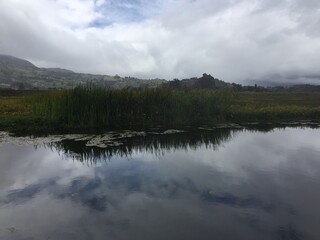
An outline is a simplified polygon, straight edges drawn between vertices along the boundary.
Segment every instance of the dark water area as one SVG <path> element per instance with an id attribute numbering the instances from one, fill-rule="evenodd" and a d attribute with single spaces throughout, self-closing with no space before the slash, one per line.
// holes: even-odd
<path id="1" fill-rule="evenodd" d="M 0 239 L 16 239 L 20 240 L 43 239 L 75 240 L 90 239 L 166 239 L 247 239 L 277 239 L 281 240 L 320 239 L 320 129 L 302 128 L 286 128 L 267 131 L 236 130 L 195 131 L 164 135 L 151 135 L 122 139 L 120 144 L 103 148 L 88 146 L 87 141 L 67 140 L 19 145 L 12 143 L 0 142 Z"/>

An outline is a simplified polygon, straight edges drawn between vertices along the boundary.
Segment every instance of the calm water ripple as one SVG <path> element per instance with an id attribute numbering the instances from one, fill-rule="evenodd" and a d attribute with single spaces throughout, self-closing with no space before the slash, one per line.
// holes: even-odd
<path id="1" fill-rule="evenodd" d="M 223 239 L 270 239 L 291 240 L 306 239 L 315 240 L 320 239 L 320 142 L 320 129 L 285 128 L 262 132 L 245 130 L 224 130 L 181 132 L 168 135 L 154 134 L 142 134 L 116 140 L 117 144 L 101 147 L 93 147 L 86 143 L 93 137 L 83 137 L 79 140 L 65 139 L 61 141 L 31 141 L 29 145 L 19 146 L 13 143 L 1 143 L 0 148 L 0 239 L 16 239 L 21 240 L 42 239 L 76 240 L 89 239 Z"/>

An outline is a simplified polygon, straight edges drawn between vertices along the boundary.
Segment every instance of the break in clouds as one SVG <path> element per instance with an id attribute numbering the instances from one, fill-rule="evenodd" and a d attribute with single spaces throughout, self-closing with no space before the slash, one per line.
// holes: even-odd
<path id="1" fill-rule="evenodd" d="M 82 72 L 150 78 L 156 77 L 169 79 L 198 76 L 205 72 L 226 81 L 242 83 L 252 80 L 264 81 L 320 83 L 320 0 L 314 0 L 113 0 L 12 0 L 8 1 L 0 1 L 0 53 L 24 58 L 41 67 L 60 67 Z"/>

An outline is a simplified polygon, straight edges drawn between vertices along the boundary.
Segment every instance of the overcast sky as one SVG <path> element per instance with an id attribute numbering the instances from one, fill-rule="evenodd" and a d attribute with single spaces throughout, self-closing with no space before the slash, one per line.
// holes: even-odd
<path id="1" fill-rule="evenodd" d="M 205 72 L 226 81 L 239 83 L 249 80 L 320 82 L 320 0 L 0 0 L 0 53 L 7 54 L 27 59 L 41 67 L 60 67 L 82 72 L 150 78 L 158 77 L 168 79 L 198 76 Z"/>

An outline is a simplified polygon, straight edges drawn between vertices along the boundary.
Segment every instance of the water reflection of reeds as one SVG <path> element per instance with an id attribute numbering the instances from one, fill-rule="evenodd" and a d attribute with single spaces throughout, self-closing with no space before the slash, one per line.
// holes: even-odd
<path id="1" fill-rule="evenodd" d="M 187 150 L 192 149 L 194 150 L 203 147 L 214 150 L 223 143 L 228 141 L 233 137 L 235 133 L 242 130 L 220 129 L 212 131 L 192 131 L 166 135 L 154 134 L 148 134 L 145 136 L 140 136 L 129 138 L 118 139 L 117 141 L 123 145 L 115 146 L 111 146 L 104 148 L 86 146 L 86 141 L 63 140 L 63 141 L 48 143 L 44 144 L 51 149 L 58 152 L 67 157 L 70 157 L 81 162 L 85 162 L 90 164 L 94 164 L 100 161 L 110 160 L 113 157 L 129 157 L 136 152 L 144 152 L 156 155 L 164 155 L 166 151 L 177 150 Z"/>

